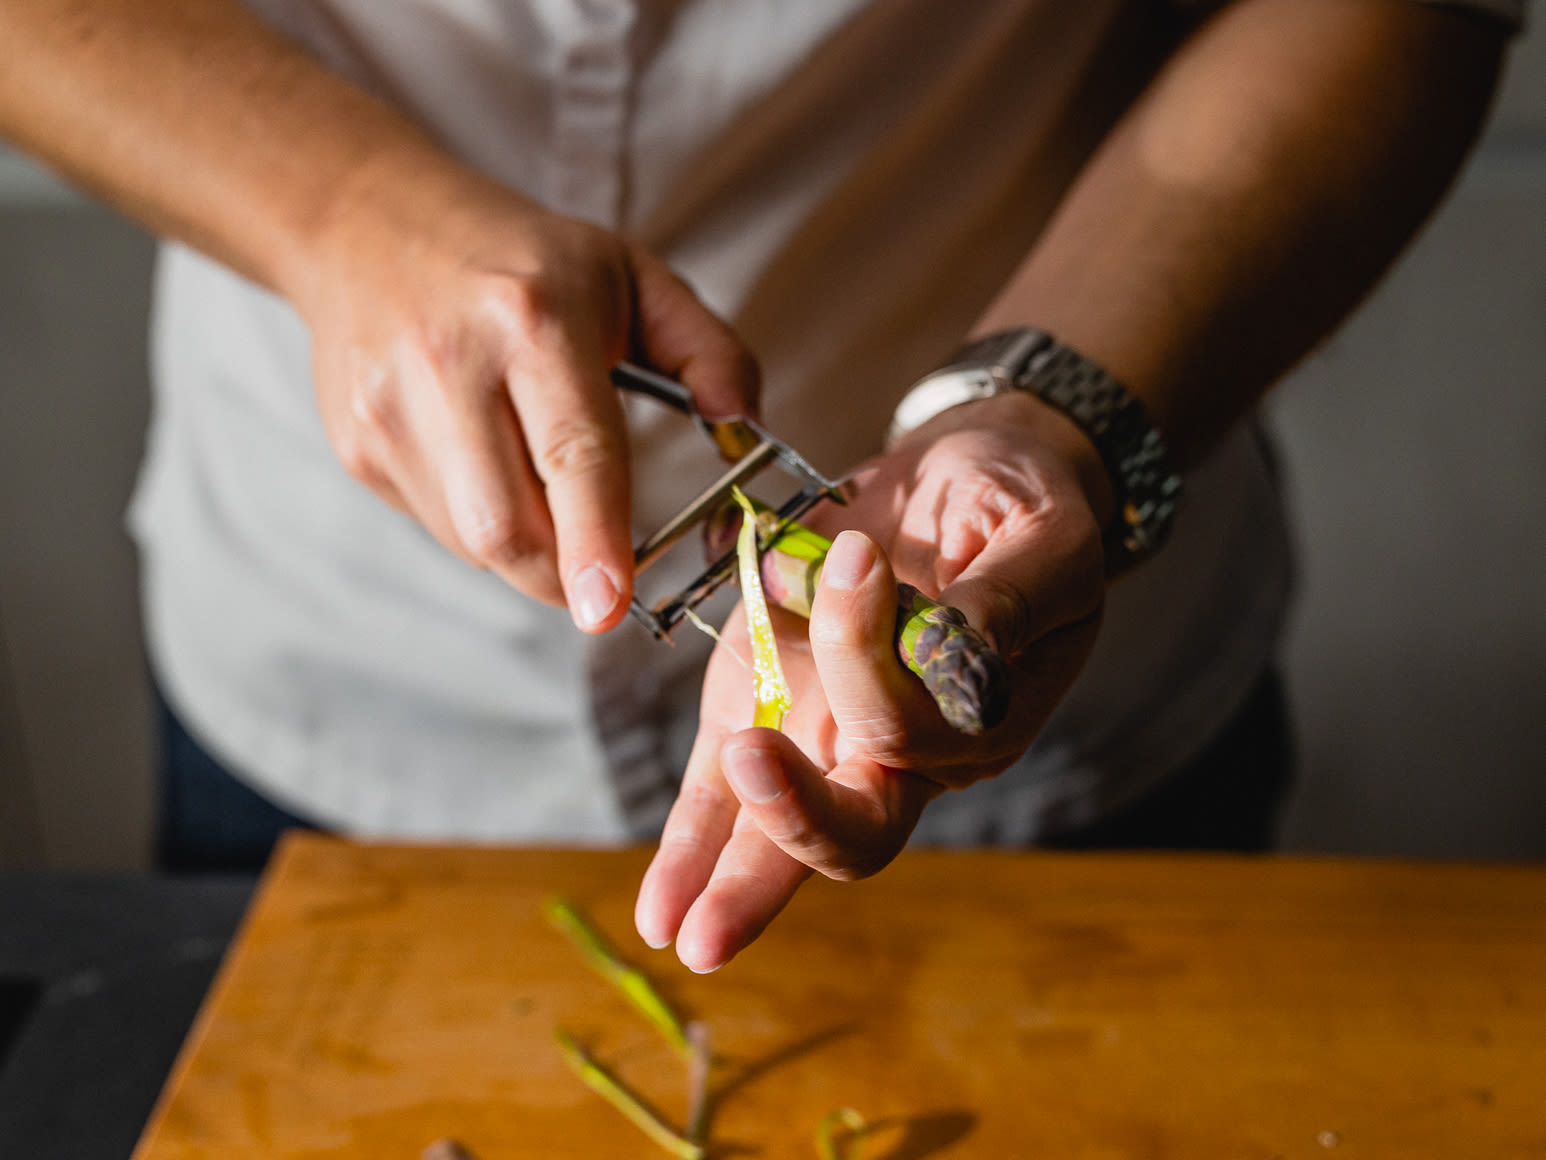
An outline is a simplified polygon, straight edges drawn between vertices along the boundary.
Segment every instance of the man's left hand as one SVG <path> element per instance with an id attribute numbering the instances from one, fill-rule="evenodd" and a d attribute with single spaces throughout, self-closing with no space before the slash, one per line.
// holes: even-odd
<path id="1" fill-rule="evenodd" d="M 853 504 L 825 514 L 851 530 L 838 535 L 827 557 L 808 628 L 794 615 L 772 609 L 793 704 L 781 731 L 745 728 L 753 713 L 753 682 L 740 659 L 750 652 L 741 608 L 732 615 L 706 674 L 699 730 L 680 792 L 638 896 L 635 922 L 644 941 L 660 947 L 674 940 L 680 960 L 698 972 L 716 969 L 757 937 L 813 870 L 842 881 L 864 877 L 886 866 L 904 846 L 930 798 L 1002 772 L 1024 752 L 1083 666 L 1095 639 L 1105 588 L 1098 513 L 1110 505 L 1109 485 L 1092 447 L 1066 418 L 1018 392 L 947 411 L 859 474 Z M 958 733 L 945 722 L 919 680 L 899 661 L 894 644 L 898 577 L 960 609 L 1002 654 L 1010 677 L 1010 708 L 1007 720 L 976 738 Z"/>

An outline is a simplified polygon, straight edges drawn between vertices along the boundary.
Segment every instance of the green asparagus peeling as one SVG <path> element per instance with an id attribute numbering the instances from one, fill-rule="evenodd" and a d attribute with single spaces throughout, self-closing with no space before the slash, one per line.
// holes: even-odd
<path id="1" fill-rule="evenodd" d="M 544 912 L 550 922 L 569 937 L 591 967 L 616 986 L 643 1015 L 658 1028 L 679 1054 L 691 1060 L 694 1052 L 682 1020 L 657 991 L 643 972 L 623 961 L 600 932 L 567 900 L 554 897 L 544 900 Z"/>
<path id="2" fill-rule="evenodd" d="M 1001 657 L 958 609 L 932 601 L 912 585 L 899 582 L 895 643 L 901 662 L 921 679 L 947 722 L 960 733 L 977 735 L 1001 722 L 1008 710 L 1008 676 Z M 830 540 L 795 521 L 781 521 L 773 510 L 753 500 L 758 541 L 761 548 L 760 579 L 766 601 L 808 619 Z M 734 543 L 742 523 L 742 512 L 736 505 L 727 504 L 704 525 L 705 549 L 711 560 L 719 558 Z"/>
<path id="3" fill-rule="evenodd" d="M 638 1096 L 592 1057 L 564 1030 L 558 1028 L 555 1032 L 555 1040 L 563 1057 L 580 1080 L 618 1109 L 657 1144 L 682 1160 L 702 1160 L 707 1155 L 704 1147 L 688 1140 L 674 1131 Z"/>
<path id="4" fill-rule="evenodd" d="M 860 1160 L 862 1135 L 869 1126 L 863 1116 L 853 1108 L 838 1108 L 827 1114 L 818 1125 L 816 1137 L 818 1153 L 822 1160 Z M 839 1128 L 847 1136 L 842 1147 L 839 1143 Z"/>
<path id="5" fill-rule="evenodd" d="M 792 703 L 792 695 L 782 671 L 776 640 L 760 578 L 758 532 L 755 506 L 738 488 L 732 488 L 732 497 L 744 514 L 754 518 L 742 522 L 737 538 L 738 571 L 752 652 L 755 687 L 754 726 L 779 729 Z"/>

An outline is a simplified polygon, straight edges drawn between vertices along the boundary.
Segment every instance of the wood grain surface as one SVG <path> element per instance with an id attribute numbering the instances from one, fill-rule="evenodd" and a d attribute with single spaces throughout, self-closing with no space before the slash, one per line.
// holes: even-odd
<path id="1" fill-rule="evenodd" d="M 877 1126 L 865 1160 L 941 1157 L 1246 1160 L 1546 1157 L 1546 868 L 1239 858 L 914 852 L 863 884 L 811 883 L 758 943 L 715 975 L 696 977 L 631 933 L 631 899 L 649 853 L 370 846 L 307 836 L 290 838 L 274 861 L 136 1153 L 136 1159 L 413 1160 L 434 1139 L 454 1136 L 482 1160 L 665 1156 L 566 1070 L 551 1036 L 562 1025 L 680 1125 L 686 1097 L 684 1067 L 662 1040 L 542 919 L 541 900 L 554 892 L 574 900 L 689 1016 L 710 1021 L 720 1053 L 711 1156 L 814 1158 L 813 1129 L 828 1110 L 852 1105 Z"/>

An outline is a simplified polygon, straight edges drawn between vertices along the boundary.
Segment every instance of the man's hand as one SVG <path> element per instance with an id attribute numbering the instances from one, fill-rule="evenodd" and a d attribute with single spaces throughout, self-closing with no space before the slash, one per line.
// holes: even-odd
<path id="1" fill-rule="evenodd" d="M 0 37 L 16 67 L 0 70 L 0 130 L 159 233 L 186 241 L 293 302 L 312 329 L 319 406 L 327 431 L 346 466 L 380 496 L 423 522 L 447 547 L 539 599 L 568 603 L 581 627 L 598 632 L 621 619 L 632 584 L 626 444 L 621 408 L 606 371 L 624 355 L 684 381 L 707 416 L 755 411 L 756 371 L 746 348 L 660 262 L 614 234 L 550 213 L 462 163 L 396 108 L 340 78 L 235 0 L 145 0 L 130 6 L 107 0 L 17 0 L 0 6 Z"/>
<path id="2" fill-rule="evenodd" d="M 347 469 L 389 503 L 418 518 L 452 551 L 541 600 L 567 603 L 578 625 L 591 632 L 611 628 L 624 614 L 633 576 L 626 432 L 619 395 L 608 379 L 609 366 L 627 356 L 686 382 L 708 414 L 747 412 L 755 405 L 756 365 L 732 332 L 656 259 L 614 234 L 543 210 L 472 174 L 463 174 L 446 193 L 446 212 L 410 211 L 397 194 L 365 193 L 336 216 L 300 304 L 314 331 L 318 401 L 330 436 Z M 414 204 L 435 192 L 420 185 L 410 196 Z"/>
<path id="3" fill-rule="evenodd" d="M 782 732 L 748 728 L 753 700 L 750 676 L 731 652 L 748 653 L 741 610 L 732 616 L 706 675 L 699 732 L 679 796 L 639 895 L 635 921 L 644 940 L 659 947 L 674 939 L 682 962 L 698 971 L 715 969 L 758 936 L 813 869 L 838 880 L 863 877 L 883 867 L 902 849 L 930 798 L 1001 772 L 1024 752 L 1078 673 L 1093 644 L 1105 590 L 1099 528 L 1111 494 L 1095 451 L 1070 422 L 1031 397 L 1017 394 L 947 411 L 862 474 L 854 504 L 827 515 L 867 529 L 839 534 L 827 558 L 808 626 L 774 609 L 783 665 L 795 699 Z M 1011 676 L 1009 719 L 978 738 L 951 730 L 916 677 L 903 667 L 893 645 L 898 577 L 959 608 L 999 648 Z"/>

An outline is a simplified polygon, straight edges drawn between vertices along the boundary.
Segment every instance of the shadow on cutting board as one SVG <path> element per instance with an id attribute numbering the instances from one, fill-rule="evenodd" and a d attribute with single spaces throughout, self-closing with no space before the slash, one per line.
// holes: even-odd
<path id="1" fill-rule="evenodd" d="M 866 1133 L 867 1139 L 884 1141 L 900 1131 L 900 1138 L 887 1151 L 873 1154 L 873 1160 L 923 1160 L 944 1150 L 966 1137 L 976 1125 L 977 1117 L 973 1113 L 957 1108 L 902 1117 L 890 1117 L 872 1123 Z"/>

